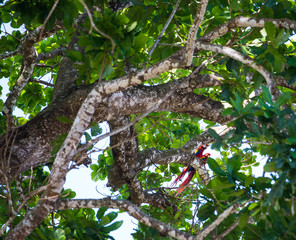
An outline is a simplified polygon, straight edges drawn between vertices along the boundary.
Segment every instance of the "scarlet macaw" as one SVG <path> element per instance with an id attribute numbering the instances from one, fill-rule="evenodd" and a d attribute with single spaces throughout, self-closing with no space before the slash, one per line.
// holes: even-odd
<path id="1" fill-rule="evenodd" d="M 191 168 L 193 167 L 189 166 L 188 166 L 183 169 L 183 170 L 174 181 L 171 185 L 171 187 L 175 186 L 180 179 L 181 182 L 183 178 L 187 172 L 192 171 Z M 195 152 L 196 157 L 201 158 L 204 150 L 208 147 L 207 143 L 206 145 L 203 145 L 198 148 Z M 192 175 L 191 179 L 193 177 Z"/>
<path id="2" fill-rule="evenodd" d="M 196 157 L 201 158 L 204 150 L 208 147 L 208 144 L 204 145 L 203 145 L 198 148 L 195 152 Z"/>
<path id="3" fill-rule="evenodd" d="M 182 186 L 186 186 L 191 180 L 195 174 L 196 170 L 191 166 L 190 165 L 188 171 L 189 173 L 186 179 L 185 180 L 180 186 L 175 195 L 177 196 L 179 194 L 186 188 Z M 205 155 L 201 156 L 201 158 L 200 158 L 203 162 L 204 166 L 206 163 L 207 159 L 210 155 L 210 153 L 206 153 Z M 187 166 L 186 168 L 188 168 Z M 184 174 L 185 176 L 185 173 Z"/>

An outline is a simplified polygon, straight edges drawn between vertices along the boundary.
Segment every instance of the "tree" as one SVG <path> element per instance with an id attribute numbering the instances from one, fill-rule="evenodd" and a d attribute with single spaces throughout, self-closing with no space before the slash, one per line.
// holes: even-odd
<path id="1" fill-rule="evenodd" d="M 120 221 L 112 223 L 118 212 L 105 213 L 108 208 L 124 210 L 140 222 L 133 237 L 137 239 L 296 239 L 295 195 L 296 151 L 295 81 L 296 65 L 296 43 L 291 39 L 296 29 L 296 5 L 294 1 L 232 1 L 202 0 L 198 2 L 185 0 L 169 1 L 138 1 L 56 0 L 31 1 L 9 0 L 1 3 L 1 25 L 14 27 L 11 34 L 4 29 L 0 40 L 1 78 L 9 78 L 10 91 L 5 102 L 1 102 L 0 142 L 1 164 L 1 235 L 7 239 L 101 239 L 113 238 L 108 234 L 122 225 Z M 75 193 L 69 189 L 63 189 L 66 173 L 83 164 L 91 167 L 93 181 L 108 179 L 108 185 L 115 195 L 97 200 L 74 199 Z M 164 184 L 172 180 L 188 165 L 193 166 L 198 173 L 180 196 L 175 196 L 175 188 L 166 188 Z M 207 169 L 193 153 L 201 144 L 209 144 L 221 153 L 221 158 L 208 158 Z M 98 151 L 94 145 L 105 137 L 110 137 L 110 146 L 96 159 L 90 159 L 89 153 Z M 257 165 L 256 152 L 267 159 L 262 177 L 254 177 L 251 167 Z M 106 121 L 110 127 L 110 132 L 102 136 L 100 124 Z M 20 108 L 29 118 L 13 116 L 14 107 Z M 92 208 L 100 208 L 96 215 Z"/>

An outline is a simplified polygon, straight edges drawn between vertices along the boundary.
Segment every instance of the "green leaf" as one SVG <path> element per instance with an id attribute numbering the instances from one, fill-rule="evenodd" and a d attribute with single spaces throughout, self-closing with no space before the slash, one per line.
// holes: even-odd
<path id="1" fill-rule="evenodd" d="M 114 70 L 112 64 L 108 64 L 105 68 L 103 73 L 102 78 L 105 79 L 109 77 L 113 72 Z"/>
<path id="2" fill-rule="evenodd" d="M 224 109 L 222 113 L 222 116 L 232 115 L 234 112 L 232 108 L 226 108 L 228 109 Z"/>
<path id="3" fill-rule="evenodd" d="M 230 188 L 232 188 L 236 186 L 236 184 L 232 183 L 225 183 L 227 184 L 224 183 L 220 185 L 212 188 L 212 190 L 220 190 Z"/>
<path id="4" fill-rule="evenodd" d="M 271 22 L 265 22 L 264 27 L 266 31 L 267 35 L 267 40 L 272 41 L 275 39 L 276 33 L 276 26 Z"/>
<path id="5" fill-rule="evenodd" d="M 137 25 L 137 21 L 134 22 L 128 27 L 127 31 L 130 32 L 135 29 Z"/>
<path id="6" fill-rule="evenodd" d="M 238 113 L 239 112 L 242 110 L 243 104 L 243 100 L 235 91 L 235 99 L 231 98 L 230 97 L 232 105 L 234 106 Z"/>
<path id="7" fill-rule="evenodd" d="M 90 135 L 88 134 L 90 133 L 85 132 L 84 135 L 86 139 L 86 142 L 90 141 L 92 139 Z"/>
<path id="8" fill-rule="evenodd" d="M 273 103 L 271 95 L 269 90 L 265 85 L 261 85 L 263 92 L 263 96 L 266 102 L 272 105 L 273 105 Z"/>
<path id="9" fill-rule="evenodd" d="M 276 170 L 275 162 L 268 162 L 270 163 L 266 163 L 264 167 L 264 171 L 267 172 L 275 172 Z"/>
<path id="10" fill-rule="evenodd" d="M 278 46 L 284 43 L 289 40 L 289 35 L 284 28 L 282 28 L 274 40 L 273 43 L 276 46 Z"/>
<path id="11" fill-rule="evenodd" d="M 59 228 L 55 230 L 53 234 L 54 239 L 59 240 L 64 240 L 66 239 L 65 232 L 63 229 Z"/>
<path id="12" fill-rule="evenodd" d="M 223 171 L 215 160 L 211 158 L 208 158 L 207 162 L 210 169 L 216 174 L 222 176 L 226 176 L 226 173 Z"/>
<path id="13" fill-rule="evenodd" d="M 291 97 L 290 93 L 284 93 L 280 95 L 277 99 L 275 103 L 275 107 L 277 108 L 284 105 L 285 104 L 287 104 L 291 98 Z"/>
<path id="14" fill-rule="evenodd" d="M 68 199 L 75 198 L 76 194 L 75 192 L 70 189 L 67 189 L 63 191 L 60 197 L 63 198 Z"/>
<path id="15" fill-rule="evenodd" d="M 177 212 L 174 217 L 174 221 L 175 220 L 179 218 L 182 212 L 183 211 L 177 211 Z"/>
<path id="16" fill-rule="evenodd" d="M 101 219 L 100 223 L 99 221 L 99 226 L 104 226 L 110 223 L 111 222 L 109 218 L 107 217 L 109 216 L 103 216 Z"/>
<path id="17" fill-rule="evenodd" d="M 296 57 L 294 56 L 290 56 L 288 59 L 288 64 L 291 66 L 296 67 Z"/>
<path id="18" fill-rule="evenodd" d="M 215 139 L 220 142 L 222 141 L 222 139 L 216 132 L 216 131 L 210 128 L 208 130 L 209 135 Z"/>
<path id="19" fill-rule="evenodd" d="M 111 212 L 106 215 L 109 219 L 111 223 L 118 215 L 118 213 L 116 212 Z"/>
<path id="20" fill-rule="evenodd" d="M 291 144 L 292 144 L 296 143 L 296 136 L 294 137 L 292 137 L 288 138 L 288 142 Z"/>
<path id="21" fill-rule="evenodd" d="M 233 158 L 228 159 L 226 166 L 226 167 L 228 171 L 231 175 L 235 174 L 238 170 L 240 170 L 241 165 L 242 165 L 241 161 L 242 160 L 237 157 L 233 157 Z"/>
<path id="22" fill-rule="evenodd" d="M 228 141 L 232 142 L 237 143 L 241 142 L 244 137 L 244 135 L 242 134 L 237 134 L 239 133 L 235 134 L 234 135 L 234 136 L 230 138 L 230 140 Z"/>
<path id="23" fill-rule="evenodd" d="M 245 227 L 248 222 L 249 217 L 249 213 L 247 212 L 243 213 L 239 218 L 239 225 L 241 228 Z"/>
<path id="24" fill-rule="evenodd" d="M 75 62 L 76 61 L 82 61 L 83 57 L 84 58 L 83 54 L 79 51 L 71 50 L 69 50 L 67 56 L 68 57 Z"/>
<path id="25" fill-rule="evenodd" d="M 271 203 L 272 202 L 274 198 L 276 198 L 278 199 L 282 197 L 284 189 L 284 187 L 287 175 L 285 174 L 283 174 L 276 182 L 273 186 L 267 198 L 267 203 Z"/>
<path id="26" fill-rule="evenodd" d="M 197 214 L 197 218 L 198 217 L 200 221 L 204 221 L 208 219 L 209 218 L 210 218 L 214 215 L 215 207 L 209 203 L 207 203 L 200 207 L 200 208 Z"/>
<path id="27" fill-rule="evenodd" d="M 147 35 L 142 33 L 135 37 L 134 42 L 134 47 L 137 48 L 141 48 L 145 47 L 145 45 L 149 38 Z"/>
<path id="28" fill-rule="evenodd" d="M 92 126 L 91 129 L 91 136 L 93 136 L 93 137 L 98 135 L 102 133 L 102 129 L 99 124 L 96 124 Z"/>
<path id="29" fill-rule="evenodd" d="M 240 4 L 240 2 L 238 1 L 233 1 L 229 2 L 231 3 L 231 8 L 235 11 L 239 10 Z"/>
<path id="30" fill-rule="evenodd" d="M 121 227 L 123 223 L 123 220 L 119 221 L 117 221 L 110 225 L 104 228 L 104 231 L 108 233 L 117 229 Z"/>
<path id="31" fill-rule="evenodd" d="M 258 125 L 253 122 L 250 123 L 252 128 L 256 135 L 257 133 L 258 137 L 261 135 L 261 131 L 258 126 Z"/>
<path id="32" fill-rule="evenodd" d="M 36 231 L 37 235 L 38 233 L 38 238 L 44 240 L 48 240 L 47 235 L 46 237 L 43 231 L 42 233 L 42 230 L 38 228 L 37 228 L 33 231 Z"/>
<path id="33" fill-rule="evenodd" d="M 96 215 L 96 218 L 100 221 L 104 214 L 108 209 L 106 206 L 102 206 L 104 207 L 101 207 L 98 211 Z"/>
<path id="34" fill-rule="evenodd" d="M 51 153 L 51 155 L 55 155 L 59 150 L 66 138 L 68 133 L 64 133 L 64 134 L 59 135 L 56 139 L 51 142 L 51 144 L 53 147 Z"/>
<path id="35" fill-rule="evenodd" d="M 247 187 L 254 181 L 254 177 L 252 175 L 248 175 L 245 181 L 245 187 Z"/>

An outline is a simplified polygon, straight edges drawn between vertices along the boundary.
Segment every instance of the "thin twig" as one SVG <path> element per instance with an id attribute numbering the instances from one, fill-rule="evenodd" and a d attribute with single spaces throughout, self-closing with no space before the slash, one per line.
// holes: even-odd
<path id="1" fill-rule="evenodd" d="M 2 227 L 0 230 L 0 236 L 2 235 L 5 230 L 11 223 L 17 215 L 19 212 L 23 207 L 29 200 L 31 198 L 39 193 L 44 191 L 50 185 L 45 185 L 47 186 L 43 186 L 27 194 L 26 198 L 22 202 L 18 207 L 17 209 L 7 221 Z"/>
<path id="2" fill-rule="evenodd" d="M 30 79 L 30 82 L 34 82 L 46 85 L 47 86 L 52 87 L 56 86 L 54 84 L 50 83 L 40 80 Z"/>
<path id="3" fill-rule="evenodd" d="M 39 37 L 39 41 L 41 41 L 43 32 L 46 24 L 51 16 L 57 5 L 59 1 L 60 0 L 56 0 L 56 1 L 50 11 L 43 24 L 42 24 L 40 33 Z"/>
<path id="4" fill-rule="evenodd" d="M 157 46 L 161 38 L 168 27 L 176 12 L 178 8 L 181 1 L 182 0 L 178 0 L 166 23 L 165 24 L 160 34 L 159 35 L 151 48 L 148 53 L 149 59 Z"/>
<path id="5" fill-rule="evenodd" d="M 219 215 L 215 221 L 210 224 L 207 228 L 205 228 L 197 235 L 196 239 L 203 239 L 211 232 L 225 219 L 235 211 L 239 206 L 240 205 L 236 203 L 228 208 Z"/>
<path id="6" fill-rule="evenodd" d="M 238 226 L 239 222 L 239 220 L 236 220 L 231 226 L 222 233 L 215 238 L 215 240 L 221 240 L 233 230 Z"/>
<path id="7" fill-rule="evenodd" d="M 83 0 L 80 0 L 80 1 L 83 5 L 87 13 L 87 16 L 88 14 L 90 20 L 91 26 L 89 33 L 90 35 L 91 33 L 93 28 L 101 35 L 106 38 L 110 40 L 111 41 L 112 47 L 111 54 L 115 53 L 114 52 L 114 48 L 115 50 L 116 45 L 113 39 L 108 35 L 98 29 L 94 23 L 94 21 L 93 21 L 91 13 L 88 7 Z"/>
<path id="8" fill-rule="evenodd" d="M 107 52 L 105 52 L 104 58 L 102 64 L 101 73 L 100 74 L 99 81 L 97 82 L 101 82 L 104 71 L 106 58 L 107 56 Z"/>
<path id="9" fill-rule="evenodd" d="M 30 178 L 28 191 L 30 192 L 32 182 L 33 174 L 33 168 L 31 165 L 31 173 Z"/>

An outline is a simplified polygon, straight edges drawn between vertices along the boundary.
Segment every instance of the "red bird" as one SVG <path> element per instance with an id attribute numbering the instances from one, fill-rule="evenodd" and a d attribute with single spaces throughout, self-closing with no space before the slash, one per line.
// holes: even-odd
<path id="1" fill-rule="evenodd" d="M 198 148 L 195 152 L 196 157 L 201 158 L 204 150 L 208 147 L 208 144 L 204 145 L 203 145 Z"/>
<path id="2" fill-rule="evenodd" d="M 178 190 L 177 191 L 175 195 L 177 196 L 179 194 L 186 188 L 182 186 L 186 186 L 191 180 L 195 174 L 196 170 L 191 166 L 188 167 L 186 167 L 186 169 L 189 168 L 188 171 L 189 174 L 188 175 L 184 182 L 180 185 Z M 210 155 L 210 153 L 206 153 L 205 155 L 201 156 L 200 160 L 201 159 L 202 160 L 204 165 L 206 164 L 207 159 Z M 178 176 L 179 177 L 183 172 Z M 183 177 L 185 174 L 184 172 L 184 174 Z"/>
<path id="3" fill-rule="evenodd" d="M 188 166 L 183 169 L 183 170 L 174 181 L 171 185 L 171 187 L 175 186 L 176 185 L 178 181 L 182 181 L 183 178 L 187 172 L 192 171 L 191 168 L 193 167 L 189 166 Z M 208 147 L 207 143 L 206 145 L 203 145 L 198 148 L 195 152 L 196 157 L 201 158 L 204 150 Z"/>

